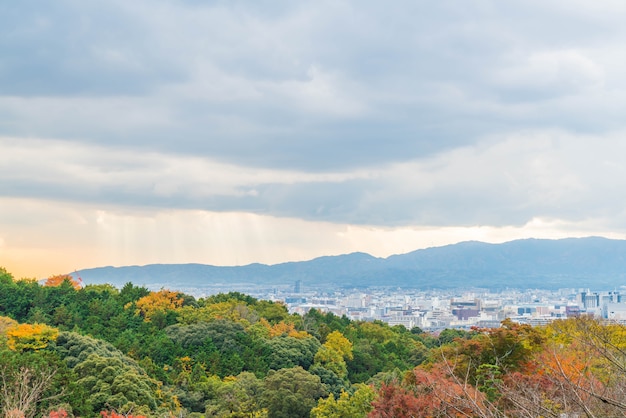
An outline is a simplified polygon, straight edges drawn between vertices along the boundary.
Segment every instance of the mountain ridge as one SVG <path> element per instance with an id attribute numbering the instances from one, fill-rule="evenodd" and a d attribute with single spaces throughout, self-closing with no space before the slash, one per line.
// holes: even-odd
<path id="1" fill-rule="evenodd" d="M 187 287 L 200 286 L 218 283 L 292 284 L 297 280 L 323 285 L 355 287 L 368 286 L 395 286 L 413 288 L 481 287 L 490 288 L 547 288 L 607 286 L 612 287 L 626 285 L 626 241 L 593 236 L 581 238 L 546 239 L 528 238 L 496 244 L 477 241 L 469 241 L 415 250 L 404 254 L 395 254 L 385 258 L 379 258 L 363 252 L 318 257 L 305 261 L 294 261 L 272 264 L 253 263 L 241 266 L 217 266 L 197 263 L 175 264 L 152 264 L 141 266 L 101 267 L 77 271 L 85 283 L 108 283 L 119 285 L 128 282 L 143 284 L 164 283 Z"/>

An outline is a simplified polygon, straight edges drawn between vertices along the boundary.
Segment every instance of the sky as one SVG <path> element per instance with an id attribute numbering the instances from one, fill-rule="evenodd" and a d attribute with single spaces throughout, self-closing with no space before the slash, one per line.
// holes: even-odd
<path id="1" fill-rule="evenodd" d="M 626 235 L 626 3 L 621 0 L 419 1 L 179 0 L 25 1 L 0 3 L 0 264 L 17 277 L 41 278 L 91 267 L 193 262 L 218 265 L 271 264 L 360 251 L 380 257 L 469 240 L 500 242 L 523 238 L 557 238 L 594 235 L 623 239 Z"/>

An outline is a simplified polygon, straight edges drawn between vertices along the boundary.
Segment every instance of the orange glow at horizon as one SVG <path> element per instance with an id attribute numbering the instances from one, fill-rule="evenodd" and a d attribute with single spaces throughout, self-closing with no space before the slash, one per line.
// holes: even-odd
<path id="1" fill-rule="evenodd" d="M 85 267 L 75 265 L 74 256 L 68 257 L 65 255 L 72 254 L 64 251 L 46 251 L 38 249 L 26 249 L 10 252 L 4 251 L 0 252 L 0 266 L 6 269 L 16 279 L 32 279 L 41 280 L 55 275 L 71 273 L 76 270 Z"/>
<path id="2" fill-rule="evenodd" d="M 0 200 L 0 230 L 0 264 L 17 279 L 26 278 L 44 279 L 57 274 L 68 274 L 78 270 L 108 266 L 198 263 L 222 266 L 234 266 L 255 263 L 273 264 L 291 261 L 305 261 L 321 256 L 345 254 L 358 251 L 381 257 L 409 252 L 422 248 L 439 246 L 470 240 L 498 243 L 524 238 L 547 238 L 552 239 L 595 235 L 624 240 L 624 235 L 607 232 L 601 223 L 570 223 L 557 220 L 534 219 L 524 225 L 496 227 L 485 226 L 427 227 L 408 226 L 396 228 L 316 222 L 292 218 L 282 218 L 238 212 L 210 212 L 195 210 L 124 210 L 41 200 L 15 199 L 4 206 Z"/>

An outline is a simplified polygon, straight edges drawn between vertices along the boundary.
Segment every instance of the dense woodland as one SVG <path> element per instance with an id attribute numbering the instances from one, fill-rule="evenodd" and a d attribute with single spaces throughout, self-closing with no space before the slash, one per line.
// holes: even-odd
<path id="1" fill-rule="evenodd" d="M 109 285 L 81 285 L 68 276 L 52 276 L 42 285 L 33 280 L 17 280 L 0 267 L 0 409 L 5 417 L 167 417 L 427 417 L 462 416 L 495 417 L 626 416 L 626 328 L 616 324 L 604 324 L 585 317 L 555 322 L 547 327 L 535 328 L 506 321 L 498 329 L 446 330 L 436 335 L 379 322 L 359 322 L 313 310 L 303 316 L 289 314 L 285 305 L 256 299 L 240 293 L 220 294 L 201 299 L 166 289 L 156 292 L 129 283 L 119 289 Z"/>

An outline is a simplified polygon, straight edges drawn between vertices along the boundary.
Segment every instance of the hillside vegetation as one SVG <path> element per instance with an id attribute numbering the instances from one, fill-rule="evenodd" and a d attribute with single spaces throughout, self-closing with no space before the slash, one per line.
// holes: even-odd
<path id="1" fill-rule="evenodd" d="M 81 287 L 70 277 L 56 277 L 43 285 L 31 280 L 17 280 L 0 268 L 0 411 L 4 417 L 162 417 L 395 417 L 473 416 L 496 417 L 623 416 L 626 412 L 626 327 L 614 324 L 602 324 L 589 318 L 569 319 L 539 329 L 506 321 L 498 329 L 444 330 L 438 336 L 377 322 L 358 322 L 313 310 L 303 316 L 289 314 L 284 305 L 254 298 L 240 293 L 219 294 L 201 300 L 170 290 L 153 291 L 128 283 L 120 289 L 104 284 Z"/>

